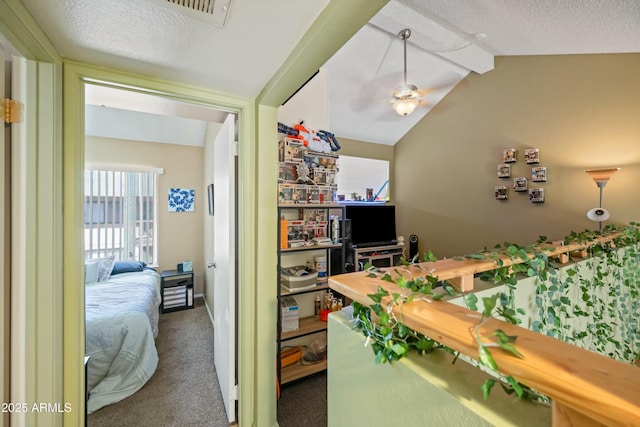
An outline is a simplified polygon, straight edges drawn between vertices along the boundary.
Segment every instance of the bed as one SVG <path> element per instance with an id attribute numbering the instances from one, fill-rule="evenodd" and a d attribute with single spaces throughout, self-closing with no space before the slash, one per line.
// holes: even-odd
<path id="1" fill-rule="evenodd" d="M 141 271 L 129 271 L 106 274 L 102 269 L 100 280 L 95 281 L 85 278 L 85 292 L 86 356 L 90 357 L 87 367 L 87 389 L 89 393 L 87 412 L 91 413 L 105 406 L 119 401 L 135 393 L 151 378 L 157 367 L 158 359 L 155 342 L 158 332 L 159 306 L 161 302 L 160 277 L 155 271 L 141 267 Z"/>

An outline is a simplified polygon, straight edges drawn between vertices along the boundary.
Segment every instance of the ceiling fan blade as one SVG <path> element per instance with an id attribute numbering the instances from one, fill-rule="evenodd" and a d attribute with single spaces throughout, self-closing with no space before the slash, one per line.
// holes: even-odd
<path id="1" fill-rule="evenodd" d="M 354 111 L 360 111 L 368 108 L 378 100 L 388 98 L 392 92 L 394 88 L 400 85 L 402 81 L 402 71 L 397 71 L 380 76 L 364 83 L 361 87 L 358 96 L 353 101 L 351 105 Z"/>

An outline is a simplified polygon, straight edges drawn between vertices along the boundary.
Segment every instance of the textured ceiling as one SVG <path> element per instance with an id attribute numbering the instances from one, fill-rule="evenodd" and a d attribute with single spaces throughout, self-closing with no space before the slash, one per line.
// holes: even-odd
<path id="1" fill-rule="evenodd" d="M 640 52 L 640 0 L 392 0 L 376 17 L 347 43 L 325 66 L 329 75 L 330 130 L 338 136 L 393 145 L 469 72 L 491 72 L 493 55 L 531 55 Z M 233 0 L 226 25 L 223 29 L 155 4 L 154 0 L 23 0 L 63 57 L 250 97 L 259 93 L 328 2 L 324 0 Z M 408 50 L 408 81 L 427 92 L 416 112 L 408 117 L 394 116 L 389 101 L 394 87 L 402 83 L 402 43 L 396 35 L 404 26 L 413 30 Z"/>
<path id="2" fill-rule="evenodd" d="M 228 19 L 225 27 L 214 26 L 146 0 L 23 0 L 63 57 L 209 88 L 250 98 L 256 96 L 280 66 L 329 0 L 236 0 L 232 2 Z"/>

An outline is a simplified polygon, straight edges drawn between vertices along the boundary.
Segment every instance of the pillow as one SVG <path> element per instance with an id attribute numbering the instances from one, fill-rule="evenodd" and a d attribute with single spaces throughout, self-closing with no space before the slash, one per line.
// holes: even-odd
<path id="1" fill-rule="evenodd" d="M 115 255 L 113 255 L 108 257 L 102 258 L 98 260 L 98 282 L 102 282 L 108 280 L 111 274 L 115 261 Z"/>
<path id="2" fill-rule="evenodd" d="M 85 284 L 92 284 L 98 281 L 98 274 L 99 260 L 86 260 L 85 263 Z"/>
<path id="3" fill-rule="evenodd" d="M 111 275 L 132 272 L 138 272 L 143 271 L 146 266 L 146 263 L 139 261 L 115 261 Z"/>

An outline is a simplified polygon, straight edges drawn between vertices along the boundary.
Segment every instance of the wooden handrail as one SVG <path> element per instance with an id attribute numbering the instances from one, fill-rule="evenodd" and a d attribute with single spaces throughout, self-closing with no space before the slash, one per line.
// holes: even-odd
<path id="1" fill-rule="evenodd" d="M 552 398 L 554 403 L 583 415 L 594 421 L 608 425 L 640 426 L 640 369 L 636 367 L 497 319 L 488 319 L 479 330 L 481 335 L 500 329 L 511 335 L 517 336 L 516 348 L 525 356 L 521 359 L 497 349 L 492 349 L 492 354 L 502 373 L 508 375 Z M 445 301 L 415 300 L 394 308 L 394 313 L 409 327 L 473 359 L 478 360 L 478 348 L 473 331 L 481 319 L 481 314 Z M 380 286 L 391 294 L 409 292 L 392 283 L 368 276 L 367 272 L 357 272 L 330 277 L 329 282 L 330 287 L 348 298 L 368 306 L 374 303 L 366 294 L 375 294 Z M 496 268 L 496 261 L 471 259 L 457 260 L 450 259 L 433 262 L 421 263 L 417 266 L 398 269 L 404 275 L 424 276 L 425 269 L 442 280 L 456 279 Z M 590 243 L 563 245 L 543 245 L 542 249 L 549 257 L 584 250 L 594 245 L 614 240 L 620 233 L 616 233 L 596 239 Z M 504 256 L 502 260 L 505 266 L 522 261 Z"/>

